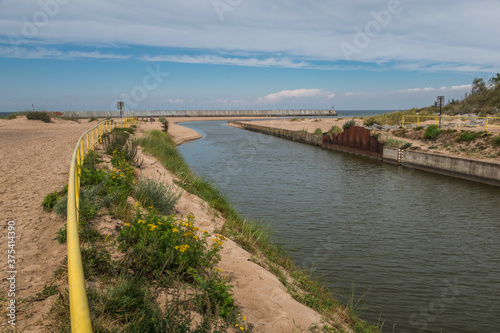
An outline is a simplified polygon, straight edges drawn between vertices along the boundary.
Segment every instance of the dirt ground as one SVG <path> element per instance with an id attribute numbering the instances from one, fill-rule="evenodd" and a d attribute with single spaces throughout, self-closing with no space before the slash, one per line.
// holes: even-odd
<path id="1" fill-rule="evenodd" d="M 41 204 L 46 194 L 67 185 L 71 155 L 79 136 L 96 124 L 83 120 L 79 123 L 57 120 L 47 124 L 40 121 L 30 121 L 23 117 L 15 120 L 0 120 L 0 208 L 1 231 L 0 250 L 7 252 L 8 221 L 14 221 L 15 225 L 16 329 L 23 332 L 43 332 L 48 331 L 45 327 L 47 315 L 56 296 L 27 305 L 20 300 L 33 296 L 42 291 L 45 285 L 50 283 L 56 268 L 63 260 L 66 254 L 66 246 L 58 244 L 56 237 L 57 230 L 64 225 L 64 220 L 42 210 Z M 321 322 L 321 316 L 311 309 L 295 301 L 288 293 L 277 277 L 250 260 L 251 255 L 229 239 L 224 245 L 219 266 L 231 280 L 236 302 L 249 322 L 255 325 L 254 332 L 305 332 L 310 326 Z M 176 214 L 184 216 L 192 212 L 200 229 L 214 232 L 224 221 L 214 217 L 207 204 L 194 195 L 184 192 L 176 208 Z M 9 289 L 7 259 L 1 262 L 0 302 L 2 319 L 0 327 L 5 332 L 8 326 L 6 316 Z M 190 118 L 186 119 L 176 118 L 171 122 L 169 131 L 178 143 L 198 139 L 201 134 L 175 123 L 185 121 L 204 120 Z M 144 163 L 140 171 L 145 176 L 156 174 L 164 178 L 166 182 L 172 183 L 173 177 L 152 156 L 144 156 Z M 139 124 L 139 133 L 154 128 L 160 129 L 159 122 Z M 67 285 L 67 281 L 56 281 L 56 285 Z"/>

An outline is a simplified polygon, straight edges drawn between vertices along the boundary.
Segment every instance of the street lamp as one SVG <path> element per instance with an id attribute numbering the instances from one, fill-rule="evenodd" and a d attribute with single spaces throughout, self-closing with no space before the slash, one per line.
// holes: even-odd
<path id="1" fill-rule="evenodd" d="M 118 109 L 120 113 L 120 117 L 121 119 L 122 115 L 124 108 L 124 102 L 122 101 L 118 101 L 117 104 L 117 109 Z"/>
<path id="2" fill-rule="evenodd" d="M 442 113 L 442 107 L 444 104 L 444 98 L 446 97 L 442 96 L 438 96 L 437 99 L 437 104 L 439 105 L 440 109 L 440 113 L 439 128 L 441 128 L 441 121 L 442 117 L 441 119 Z"/>

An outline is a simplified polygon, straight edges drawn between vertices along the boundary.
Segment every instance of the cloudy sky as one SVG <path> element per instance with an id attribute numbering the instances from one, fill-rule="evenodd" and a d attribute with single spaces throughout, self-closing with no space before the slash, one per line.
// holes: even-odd
<path id="1" fill-rule="evenodd" d="M 356 0 L 307 1 L 301 0 L 58 0 L 0 0 L 0 113 L 29 109 L 33 103 L 38 110 L 114 110 L 117 100 L 124 100 L 128 110 L 329 108 L 333 105 L 340 110 L 404 109 L 432 105 L 438 95 L 457 99 L 470 91 L 470 84 L 475 77 L 488 78 L 500 71 L 500 44 L 497 39 L 500 28 L 500 0 L 464 0 Z"/>

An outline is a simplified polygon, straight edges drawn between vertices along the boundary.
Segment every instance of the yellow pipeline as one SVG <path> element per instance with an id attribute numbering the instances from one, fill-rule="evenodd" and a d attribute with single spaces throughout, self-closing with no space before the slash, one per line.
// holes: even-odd
<path id="1" fill-rule="evenodd" d="M 86 291 L 79 237 L 79 202 L 81 165 L 84 157 L 84 138 L 86 138 L 87 144 L 87 153 L 89 150 L 89 132 L 92 131 L 92 149 L 99 144 L 103 131 L 98 134 L 96 138 L 94 136 L 94 131 L 97 127 L 98 132 L 104 122 L 102 122 L 83 134 L 78 140 L 72 155 L 69 175 L 68 188 L 67 215 L 67 241 L 68 273 L 70 307 L 71 329 L 73 333 L 83 333 L 92 332 L 92 328 Z M 132 118 L 131 123 L 134 124 L 136 120 Z"/>

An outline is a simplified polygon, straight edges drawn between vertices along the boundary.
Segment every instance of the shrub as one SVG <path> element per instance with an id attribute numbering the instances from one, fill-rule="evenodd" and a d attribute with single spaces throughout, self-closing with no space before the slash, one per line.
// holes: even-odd
<path id="1" fill-rule="evenodd" d="M 218 253 L 225 238 L 221 236 L 216 236 L 211 247 L 207 245 L 208 232 L 198 233 L 199 229 L 194 226 L 194 217 L 191 213 L 185 220 L 176 220 L 172 215 L 165 217 L 159 215 L 157 211 L 153 210 L 143 215 L 140 205 L 136 204 L 136 215 L 132 222 L 125 224 L 119 235 L 120 248 L 124 253 L 130 249 L 137 265 L 136 269 L 146 274 L 159 279 L 165 279 L 173 274 L 183 281 L 192 281 L 195 275 L 213 267 L 220 259 Z M 169 274 L 165 274 L 168 270 Z"/>
<path id="2" fill-rule="evenodd" d="M 424 134 L 424 137 L 428 139 L 434 140 L 440 135 L 441 131 L 437 125 L 431 125 L 429 126 L 428 126 Z"/>
<path id="3" fill-rule="evenodd" d="M 129 136 L 135 131 L 130 128 L 123 128 L 121 129 L 115 129 L 108 135 L 103 135 L 103 144 L 106 154 L 111 155 L 117 152 L 123 154 L 123 158 L 129 163 L 139 166 L 143 163 L 138 157 L 138 147 L 137 142 Z"/>
<path id="4" fill-rule="evenodd" d="M 317 128 L 314 132 L 314 134 L 318 135 L 322 135 L 323 133 L 321 129 L 319 128 Z"/>
<path id="5" fill-rule="evenodd" d="M 235 322 L 237 307 L 235 306 L 232 294 L 232 286 L 227 283 L 227 278 L 223 279 L 216 275 L 206 278 L 196 275 L 195 280 L 202 291 L 202 294 L 197 296 L 199 311 L 205 314 L 209 314 L 213 315 L 217 314 L 216 311 L 219 311 L 219 315 L 223 318 L 230 319 Z"/>
<path id="6" fill-rule="evenodd" d="M 51 117 L 49 113 L 47 112 L 31 112 L 26 114 L 27 119 L 32 120 L 41 120 L 46 123 L 48 123 L 51 121 Z"/>
<path id="7" fill-rule="evenodd" d="M 353 119 L 352 119 L 348 121 L 343 124 L 342 129 L 344 130 L 348 128 L 356 125 L 356 121 Z"/>
<path id="8" fill-rule="evenodd" d="M 60 217 L 64 219 L 66 218 L 67 214 L 67 196 L 65 196 L 61 198 L 53 208 L 54 213 L 55 213 Z"/>
<path id="9" fill-rule="evenodd" d="M 6 116 L 7 121 L 8 120 L 16 119 L 17 118 L 17 114 L 16 113 L 12 113 Z"/>
<path id="10" fill-rule="evenodd" d="M 338 126 L 332 126 L 328 132 L 327 133 L 327 134 L 331 134 L 335 135 L 338 134 L 342 132 L 342 129 Z"/>
<path id="11" fill-rule="evenodd" d="M 496 147 L 500 146 L 500 135 L 493 138 L 493 143 L 494 147 Z"/>
<path id="12" fill-rule="evenodd" d="M 162 213 L 166 214 L 170 214 L 179 200 L 181 195 L 180 191 L 176 191 L 173 187 L 164 183 L 159 179 L 150 178 L 142 180 L 135 186 L 133 194 L 136 199 L 145 207 L 152 207 Z"/>
<path id="13" fill-rule="evenodd" d="M 404 144 L 401 146 L 401 149 L 407 149 L 411 147 L 412 145 L 412 143 L 408 142 Z"/>
<path id="14" fill-rule="evenodd" d="M 467 131 L 463 131 L 465 132 L 461 132 L 457 138 L 457 140 L 458 142 L 463 141 L 471 141 L 476 139 L 478 134 L 475 132 Z"/>
<path id="15" fill-rule="evenodd" d="M 394 138 L 387 138 L 384 143 L 384 146 L 390 147 L 397 148 L 401 147 L 405 142 Z"/>
<path id="16" fill-rule="evenodd" d="M 61 196 L 57 190 L 46 195 L 41 205 L 42 206 L 44 211 L 48 211 L 48 212 L 52 211 L 54 207 L 58 202 L 61 198 Z"/>
<path id="17" fill-rule="evenodd" d="M 98 118 L 94 117 L 91 117 L 88 122 L 98 121 Z"/>
<path id="18" fill-rule="evenodd" d="M 376 118 L 373 116 L 371 116 L 364 119 L 363 124 L 368 127 L 370 127 L 376 124 Z"/>
<path id="19" fill-rule="evenodd" d="M 433 145 L 428 148 L 429 149 L 438 149 L 438 146 Z"/>
<path id="20" fill-rule="evenodd" d="M 164 117 L 160 117 L 159 120 L 163 129 L 164 132 L 168 132 L 169 125 L 169 121 Z"/>

